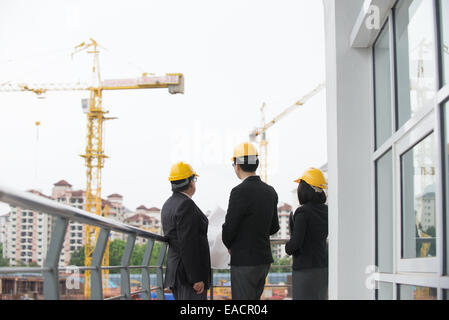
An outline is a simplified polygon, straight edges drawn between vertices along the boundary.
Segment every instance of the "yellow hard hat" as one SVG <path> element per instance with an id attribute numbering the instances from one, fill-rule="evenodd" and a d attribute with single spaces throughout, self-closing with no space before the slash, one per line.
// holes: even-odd
<path id="1" fill-rule="evenodd" d="M 235 147 L 233 156 L 230 160 L 234 161 L 234 159 L 246 156 L 258 156 L 258 153 L 256 148 L 252 143 L 248 142 L 244 142 Z"/>
<path id="2" fill-rule="evenodd" d="M 198 176 L 191 166 L 189 164 L 182 162 L 178 162 L 171 167 L 169 178 L 169 181 L 174 181 L 183 180 L 188 178 L 193 175 Z"/>
<path id="3" fill-rule="evenodd" d="M 308 184 L 322 189 L 325 189 L 327 185 L 325 178 L 323 174 L 319 169 L 311 167 L 311 168 L 307 169 L 302 176 L 298 179 L 293 182 L 300 183 L 302 179 L 303 180 Z"/>

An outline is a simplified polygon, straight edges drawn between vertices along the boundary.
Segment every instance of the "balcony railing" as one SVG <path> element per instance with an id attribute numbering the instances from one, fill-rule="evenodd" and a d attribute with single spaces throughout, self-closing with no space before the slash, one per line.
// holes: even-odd
<path id="1" fill-rule="evenodd" d="M 155 291 L 157 299 L 161 300 L 165 297 L 163 287 L 164 264 L 168 243 L 165 237 L 110 219 L 96 215 L 80 209 L 41 197 L 31 193 L 14 190 L 0 185 L 0 201 L 24 209 L 51 215 L 55 218 L 49 246 L 43 267 L 0 267 L 0 274 L 42 274 L 43 280 L 43 293 L 44 299 L 57 300 L 61 298 L 60 289 L 60 271 L 72 271 L 74 266 L 59 266 L 58 263 L 69 222 L 73 221 L 98 227 L 100 230 L 90 266 L 77 267 L 78 271 L 90 271 L 91 277 L 91 299 L 98 300 L 130 299 L 138 295 L 147 300 L 151 299 L 151 292 Z M 112 231 L 127 235 L 127 241 L 120 266 L 102 266 L 101 264 L 109 236 Z M 116 270 L 120 270 L 120 295 L 104 298 L 102 275 L 102 270 Z M 142 265 L 129 265 L 137 236 L 148 240 L 143 259 Z M 140 290 L 131 292 L 130 269 L 141 269 L 142 285 Z M 155 265 L 150 265 L 153 250 L 155 242 L 161 242 L 161 248 Z M 229 285 L 212 285 L 209 294 L 209 299 L 214 300 L 214 289 L 227 288 L 231 289 Z M 264 288 L 283 288 L 288 289 L 292 285 L 284 283 L 285 284 L 267 284 Z M 156 270 L 156 286 L 150 287 L 150 270 Z M 285 244 L 287 240 L 283 239 L 271 239 L 272 245 Z M 289 268 L 289 266 L 274 266 L 270 269 L 283 268 Z M 213 274 L 218 270 L 212 270 Z"/>
<path id="2" fill-rule="evenodd" d="M 266 283 L 264 293 L 265 299 L 270 298 L 266 294 L 267 290 L 274 289 L 283 289 L 289 292 L 283 297 L 287 299 L 291 299 L 291 286 L 292 288 L 291 282 L 289 282 L 287 277 L 286 281 L 281 284 L 274 284 Z M 231 291 L 230 280 L 228 283 L 226 280 L 226 284 L 212 285 L 210 289 L 209 295 L 209 299 L 214 300 L 217 296 L 216 291 L 223 289 L 227 289 L 227 295 L 231 296 Z M 271 265 L 269 275 L 266 280 L 268 280 L 270 276 L 276 274 L 275 270 L 282 269 L 288 269 L 288 272 L 291 272 L 291 265 Z M 270 241 L 271 245 L 283 245 L 287 243 L 288 239 L 272 238 Z M 217 274 L 218 271 L 224 271 L 229 274 L 230 279 L 230 270 L 218 269 L 212 268 L 212 279 L 214 279 L 214 274 Z"/>
<path id="3" fill-rule="evenodd" d="M 78 271 L 90 271 L 91 277 L 91 300 L 103 300 L 103 291 L 102 270 L 120 269 L 120 295 L 108 298 L 108 300 L 115 299 L 128 299 L 140 293 L 143 299 L 151 299 L 151 291 L 156 291 L 157 299 L 164 299 L 163 282 L 163 266 L 168 244 L 165 237 L 106 218 L 26 192 L 13 190 L 0 185 L 0 201 L 25 209 L 48 214 L 55 218 L 49 246 L 43 267 L 6 267 L 0 268 L 0 274 L 17 273 L 41 273 L 43 278 L 43 291 L 44 299 L 55 300 L 60 299 L 60 271 L 73 269 L 73 267 L 63 267 L 58 265 L 60 255 L 69 222 L 73 221 L 100 228 L 99 234 L 92 258 L 91 266 L 78 267 Z M 127 235 L 127 240 L 120 266 L 100 266 L 111 231 Z M 142 264 L 137 266 L 130 266 L 131 257 L 137 236 L 148 240 L 143 259 Z M 131 292 L 130 269 L 138 268 L 142 270 L 142 290 Z M 160 242 L 161 246 L 156 265 L 150 266 L 150 261 L 155 242 Z M 157 277 L 157 286 L 150 288 L 150 269 L 155 269 Z"/>

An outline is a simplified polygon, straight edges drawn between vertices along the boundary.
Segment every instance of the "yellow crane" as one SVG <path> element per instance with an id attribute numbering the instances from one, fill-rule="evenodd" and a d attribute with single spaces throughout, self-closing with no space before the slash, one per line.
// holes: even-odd
<path id="1" fill-rule="evenodd" d="M 323 89 L 325 88 L 325 84 L 319 84 L 317 87 L 304 96 L 299 100 L 279 114 L 266 124 L 265 119 L 264 111 L 267 105 L 264 102 L 260 110 L 261 112 L 261 126 L 251 131 L 249 135 L 250 141 L 255 142 L 259 137 L 259 141 L 260 163 L 259 172 L 261 179 L 267 183 L 268 179 L 268 142 L 266 138 L 266 131 L 283 118 L 298 107 L 303 105 L 311 98 L 317 94 Z"/>
<path id="2" fill-rule="evenodd" d="M 149 76 L 145 72 L 140 78 L 101 80 L 99 61 L 99 44 L 91 38 L 89 42 L 84 42 L 76 46 L 72 55 L 85 50 L 93 56 L 93 65 L 92 69 L 93 83 L 89 85 L 84 83 L 57 83 L 39 84 L 17 83 L 7 82 L 0 84 L 0 92 L 28 91 L 35 93 L 39 97 L 49 91 L 62 91 L 85 90 L 90 91 L 90 96 L 87 114 L 87 142 L 85 152 L 82 156 L 85 160 L 87 184 L 86 189 L 85 210 L 102 216 L 101 199 L 101 173 L 106 156 L 103 149 L 103 124 L 105 120 L 113 119 L 105 116 L 108 112 L 102 108 L 102 96 L 104 90 L 114 90 L 168 88 L 171 94 L 184 93 L 184 75 L 179 73 L 167 74 L 163 76 Z M 91 266 L 92 256 L 100 229 L 85 225 L 85 266 Z M 90 298 L 90 271 L 86 271 L 85 275 L 84 292 L 86 298 Z M 104 256 L 103 265 L 109 265 L 108 245 Z M 107 279 L 107 269 L 103 273 L 103 279 Z M 107 214 L 108 208 L 104 209 L 103 215 Z"/>

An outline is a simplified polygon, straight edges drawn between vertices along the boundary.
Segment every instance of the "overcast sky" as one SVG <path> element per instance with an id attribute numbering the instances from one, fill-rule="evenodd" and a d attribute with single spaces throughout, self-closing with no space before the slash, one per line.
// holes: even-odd
<path id="1" fill-rule="evenodd" d="M 260 123 L 260 108 L 263 102 L 267 103 L 265 119 L 269 120 L 325 80 L 323 12 L 322 2 L 314 0 L 268 1 L 199 1 L 37 1 L 1 0 L 0 5 L 0 82 L 13 81 L 33 83 L 90 81 L 91 56 L 84 52 L 70 57 L 73 47 L 92 37 L 105 48 L 100 55 L 101 74 L 103 79 L 138 77 L 143 72 L 161 74 L 179 72 L 185 75 L 185 95 L 170 95 L 166 89 L 135 90 L 104 92 L 103 105 L 110 115 L 119 118 L 105 123 L 105 153 L 109 156 L 103 169 L 102 192 L 103 198 L 112 193 L 123 194 L 125 206 L 133 210 L 140 205 L 161 207 L 171 193 L 168 178 L 170 166 L 180 160 L 190 163 L 200 175 L 194 200 L 204 212 L 217 206 L 227 209 L 230 190 L 239 183 L 229 160 L 235 145 L 248 139 L 248 133 Z M 53 92 L 40 99 L 30 92 L 0 93 L 1 114 L 0 121 L 0 184 L 23 190 L 37 188 L 49 195 L 53 184 L 63 178 L 72 184 L 74 189 L 85 189 L 86 181 L 84 161 L 79 155 L 84 153 L 86 141 L 86 118 L 81 109 L 81 99 L 89 96 L 89 92 Z M 269 183 L 278 191 L 280 202 L 291 203 L 294 180 L 309 166 L 320 166 L 327 162 L 326 137 L 325 92 L 323 91 L 304 106 L 293 112 L 268 131 L 269 149 Z M 41 122 L 37 144 L 35 121 Z M 8 206 L 0 205 L 0 214 L 8 211 Z"/>

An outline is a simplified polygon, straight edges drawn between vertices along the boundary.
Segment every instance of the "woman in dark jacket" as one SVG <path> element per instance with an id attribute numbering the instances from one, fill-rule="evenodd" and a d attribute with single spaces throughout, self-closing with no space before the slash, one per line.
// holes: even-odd
<path id="1" fill-rule="evenodd" d="M 327 244 L 328 230 L 328 208 L 326 204 L 326 195 L 324 191 L 326 187 L 326 181 L 321 171 L 315 168 L 309 168 L 301 178 L 295 181 L 299 183 L 297 192 L 300 206 L 290 218 L 290 227 L 291 239 L 286 243 L 285 250 L 288 255 L 293 255 L 292 280 L 293 300 L 326 300 L 328 289 L 328 248 Z"/>

